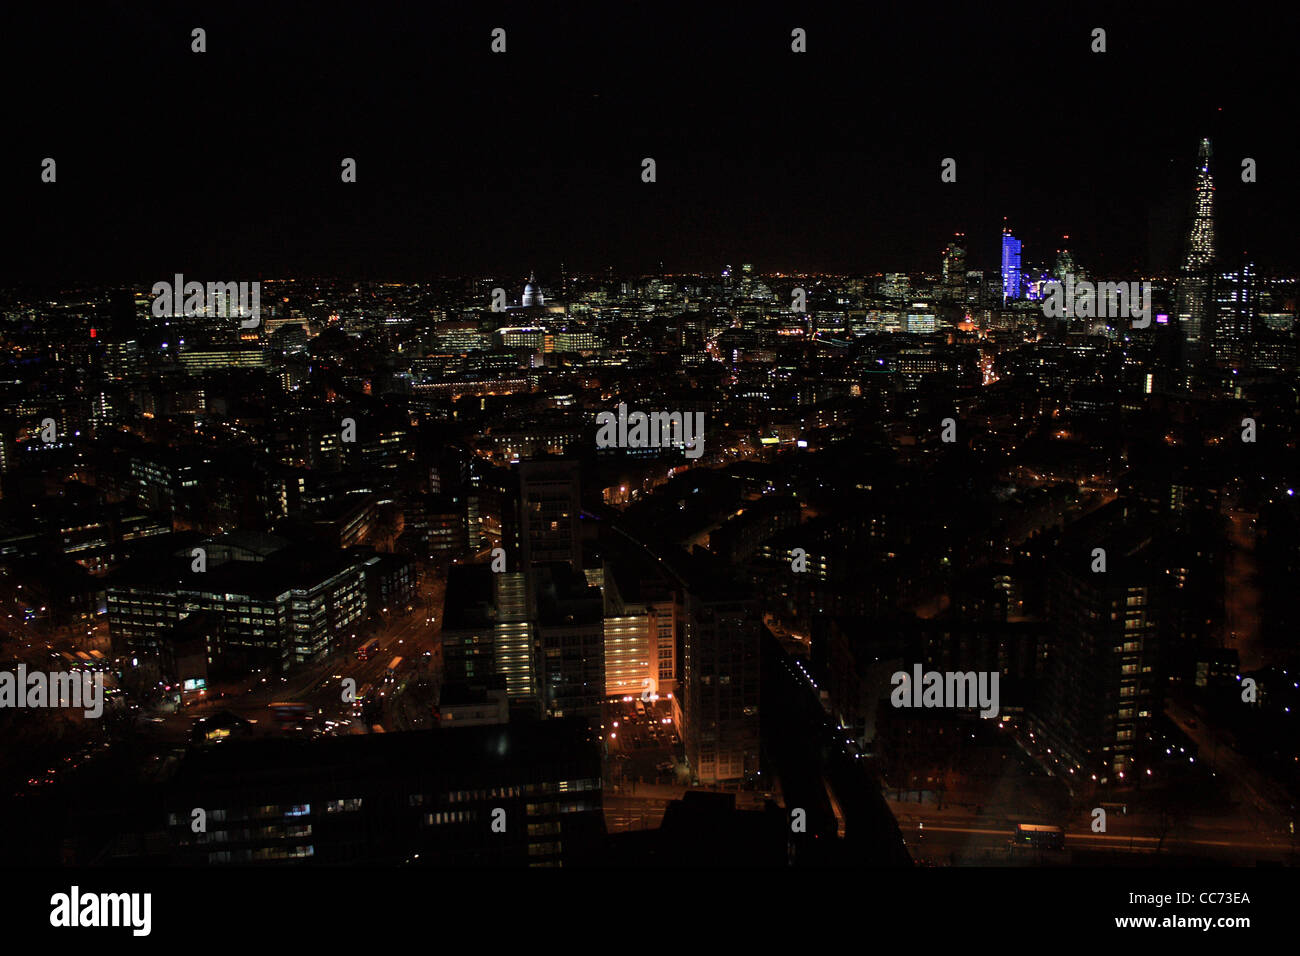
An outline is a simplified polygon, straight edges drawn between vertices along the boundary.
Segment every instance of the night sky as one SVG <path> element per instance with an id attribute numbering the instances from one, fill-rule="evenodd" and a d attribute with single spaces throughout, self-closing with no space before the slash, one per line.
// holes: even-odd
<path id="1" fill-rule="evenodd" d="M 0 168 L 6 239 L 3 279 L 149 281 L 178 272 L 201 278 L 319 274 L 411 280 L 458 273 L 556 275 L 561 261 L 572 271 L 709 271 L 749 261 L 763 271 L 937 270 L 940 251 L 954 230 L 967 232 L 970 268 L 995 268 L 1003 216 L 1025 243 L 1025 261 L 1052 261 L 1061 233 L 1089 270 L 1171 269 L 1179 263 L 1198 137 L 1214 138 L 1220 252 L 1249 252 L 1263 268 L 1295 273 L 1300 206 L 1294 26 L 1264 5 L 1229 4 L 1202 22 L 1184 5 L 1177 20 L 1120 5 L 1109 12 L 965 5 L 957 12 L 913 3 L 885 11 L 792 4 L 776 15 L 738 2 L 708 12 L 641 3 L 577 9 L 486 3 L 468 11 L 308 5 L 291 12 L 223 4 L 81 9 L 57 4 L 5 12 L 0 37 L 5 143 Z M 790 53 L 790 29 L 807 29 L 809 53 Z M 1089 52 L 1092 27 L 1107 28 L 1108 53 Z M 490 30 L 505 27 L 509 52 L 490 54 Z M 358 159 L 358 183 L 339 182 L 344 156 Z M 189 52 L 193 26 L 207 29 L 208 53 Z M 1258 160 L 1258 183 L 1240 183 L 1243 156 Z M 940 183 L 940 160 L 956 158 L 958 183 Z M 639 181 L 643 156 L 657 159 L 658 183 Z M 45 155 L 58 160 L 58 183 L 39 181 Z"/>

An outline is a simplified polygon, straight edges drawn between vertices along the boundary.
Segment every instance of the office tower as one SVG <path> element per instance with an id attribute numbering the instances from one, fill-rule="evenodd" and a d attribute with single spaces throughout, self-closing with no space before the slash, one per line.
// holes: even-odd
<path id="1" fill-rule="evenodd" d="M 966 272 L 965 268 L 966 254 L 963 234 L 958 232 L 944 250 L 942 262 L 942 280 L 943 294 L 949 302 L 962 303 L 965 299 L 965 290 Z"/>
<path id="2" fill-rule="evenodd" d="M 519 472 L 523 558 L 525 565 L 529 567 L 548 562 L 565 562 L 575 570 L 581 568 L 581 549 L 578 526 L 580 511 L 579 467 L 577 462 L 566 460 L 533 460 L 520 463 Z"/>
<path id="3" fill-rule="evenodd" d="M 493 574 L 496 615 L 494 631 L 495 672 L 505 677 L 507 694 L 512 703 L 525 702 L 535 706 L 537 698 L 536 660 L 534 654 L 532 613 L 529 601 L 531 595 L 525 573 L 521 571 L 507 571 Z"/>
<path id="4" fill-rule="evenodd" d="M 646 594 L 649 602 L 652 633 L 651 647 L 655 658 L 654 669 L 655 683 L 659 694 L 665 696 L 675 692 L 677 684 L 677 623 L 679 615 L 676 593 L 669 588 L 652 585 Z"/>
<path id="5" fill-rule="evenodd" d="M 605 601 L 604 614 L 606 695 L 610 697 L 638 696 L 645 692 L 665 697 L 673 693 L 676 685 L 676 657 L 677 591 L 659 573 L 642 569 L 638 572 L 621 560 L 616 563 L 603 563 L 600 568 L 586 570 L 588 581 L 602 589 Z"/>
<path id="6" fill-rule="evenodd" d="M 657 693 L 654 646 L 656 637 L 654 616 L 651 606 L 634 592 L 626 595 L 619 585 L 615 567 L 605 562 L 599 570 L 587 572 L 588 579 L 600 587 L 604 596 L 604 646 L 606 695 L 610 697 L 639 696 L 645 691 Z"/>
<path id="7" fill-rule="evenodd" d="M 139 310 L 137 306 L 135 291 L 128 289 L 118 289 L 109 294 L 107 308 L 107 321 L 100 323 L 102 332 L 108 332 L 112 338 L 123 339 L 133 339 L 139 335 L 141 323 Z"/>
<path id="8" fill-rule="evenodd" d="M 495 603 L 499 587 L 489 566 L 480 564 L 467 565 L 456 564 L 449 567 L 441 633 L 444 678 L 447 682 L 472 683 L 498 672 L 495 647 L 497 612 Z"/>
<path id="9" fill-rule="evenodd" d="M 611 613 L 607 611 L 604 627 L 606 670 L 606 694 L 611 697 L 638 696 L 645 692 L 658 693 L 651 647 L 653 618 L 647 613 Z"/>
<path id="10" fill-rule="evenodd" d="M 541 695 L 544 712 L 548 717 L 580 716 L 597 723 L 605 693 L 604 620 L 604 599 L 600 588 L 589 585 L 583 573 L 564 561 L 531 565 L 530 572 L 534 580 Z"/>
<path id="11" fill-rule="evenodd" d="M 1255 264 L 1248 261 L 1238 269 L 1220 274 L 1213 286 L 1214 313 L 1212 333 L 1212 346 L 1215 360 L 1228 367 L 1240 369 L 1250 365 L 1250 351 L 1258 310 L 1259 287 Z"/>
<path id="12" fill-rule="evenodd" d="M 441 322 L 433 332 L 434 342 L 438 348 L 453 352 L 467 352 L 477 350 L 487 350 L 492 348 L 492 334 L 482 329 L 477 322 L 469 321 Z"/>
<path id="13" fill-rule="evenodd" d="M 936 331 L 937 325 L 937 316 L 920 304 L 913 306 L 906 316 L 905 330 L 911 334 L 930 334 Z"/>
<path id="14" fill-rule="evenodd" d="M 520 566 L 523 552 L 519 515 L 518 475 L 504 468 L 495 467 L 476 457 L 468 464 L 468 487 L 466 498 L 467 544 L 471 554 L 487 548 L 501 547 L 505 550 L 508 568 Z"/>
<path id="15" fill-rule="evenodd" d="M 1058 249 L 1053 272 L 1056 279 L 1064 282 L 1067 276 L 1073 276 L 1076 282 L 1086 279 L 1086 275 L 1078 264 L 1069 248 L 1064 246 Z M 1069 241 L 1069 235 L 1062 237 L 1064 241 Z"/>
<path id="16" fill-rule="evenodd" d="M 536 711 L 538 695 L 537 663 L 534 651 L 532 611 L 526 573 L 519 571 L 493 572 L 488 564 L 452 565 L 449 569 L 441 638 L 445 681 L 473 685 L 498 676 L 504 678 L 506 693 L 511 706 Z"/>
<path id="17" fill-rule="evenodd" d="M 209 650 L 214 667 L 227 673 L 243 673 L 259 667 L 285 670 L 317 659 L 358 627 L 368 612 L 366 553 L 293 545 L 273 536 L 242 532 L 205 539 L 206 572 L 192 572 L 189 546 L 176 551 L 140 554 L 120 570 L 106 594 L 108 627 L 116 649 L 130 657 L 158 659 L 175 626 L 190 612 L 208 612 L 220 621 L 220 637 Z"/>
<path id="18" fill-rule="evenodd" d="M 1020 297 L 1021 279 L 1021 242 L 1012 235 L 1009 229 L 1004 228 L 1002 239 L 1001 267 L 1002 281 L 1002 295 L 1004 304 L 1009 299 L 1013 300 Z"/>
<path id="19" fill-rule="evenodd" d="M 884 296 L 891 299 L 907 299 L 910 295 L 910 279 L 906 274 L 896 273 L 886 274 L 880 285 L 880 293 Z"/>
<path id="20" fill-rule="evenodd" d="M 1210 284 L 1215 252 L 1214 229 L 1214 185 L 1210 169 L 1211 145 L 1209 139 L 1202 139 L 1198 153 L 1196 186 L 1193 194 L 1185 254 L 1176 291 L 1176 312 L 1182 328 L 1186 359 L 1193 360 L 1202 356 L 1208 331 L 1206 325 L 1210 304 Z"/>
<path id="21" fill-rule="evenodd" d="M 302 862 L 418 866 L 556 866 L 589 863 L 604 841 L 600 755 L 598 737 L 580 721 L 547 721 L 302 740 L 275 738 L 235 740 L 189 750 L 173 776 L 146 789 L 115 787 L 77 811 L 65 849 L 71 861 L 199 865 Z M 202 803 L 210 808 L 207 831 L 196 835 L 191 828 L 192 808 Z M 490 825 L 498 809 L 510 823 L 503 831 Z"/>
<path id="22" fill-rule="evenodd" d="M 715 581 L 686 596 L 680 721 L 688 761 L 695 778 L 701 783 L 744 779 L 759 771 L 760 620 L 754 600 L 725 595 L 726 585 Z"/>

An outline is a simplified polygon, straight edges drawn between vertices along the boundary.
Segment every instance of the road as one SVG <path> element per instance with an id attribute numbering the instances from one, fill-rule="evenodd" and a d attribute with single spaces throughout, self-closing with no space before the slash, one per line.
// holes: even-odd
<path id="1" fill-rule="evenodd" d="M 1169 699 L 1166 703 L 1165 713 L 1199 748 L 1200 760 L 1205 761 L 1216 776 L 1225 779 L 1231 797 L 1244 807 L 1252 808 L 1260 826 L 1269 830 L 1283 830 L 1289 827 L 1291 820 L 1289 809 L 1291 802 L 1285 789 L 1278 783 L 1259 771 L 1250 759 L 1235 750 L 1231 735 L 1207 725 L 1182 704 Z"/>
<path id="2" fill-rule="evenodd" d="M 1116 853 L 1194 855 L 1240 865 L 1252 865 L 1258 860 L 1284 861 L 1292 857 L 1292 840 L 1286 827 L 1252 829 L 1236 818 L 1194 818 L 1174 829 L 1162 823 L 1155 814 L 1137 815 L 1109 813 L 1106 833 L 1091 833 L 1088 819 L 1072 820 L 1066 826 L 1066 850 L 1098 850 Z M 977 815 L 964 808 L 946 807 L 941 811 L 932 805 L 889 801 L 909 847 L 918 857 L 941 863 L 950 862 L 954 854 L 964 862 L 982 862 L 981 858 L 993 850 L 1019 864 L 1033 864 L 1039 851 L 1007 850 L 1017 822 L 1057 822 L 1043 819 L 1010 819 L 1001 816 Z M 1046 852 L 1042 862 L 1060 862 L 1060 857 Z"/>
<path id="3" fill-rule="evenodd" d="M 1235 835 L 1229 839 L 1215 838 L 1211 835 L 1165 839 L 1162 847 L 1158 835 L 1112 832 L 1105 833 L 1067 832 L 1065 851 L 1040 850 L 1010 846 L 1014 829 L 998 825 L 982 826 L 924 823 L 900 818 L 899 822 L 910 851 L 918 861 L 942 864 L 954 862 L 975 863 L 1001 858 L 1015 865 L 1068 863 L 1073 851 L 1089 850 L 1142 855 L 1161 853 L 1209 858 L 1227 864 L 1261 860 L 1285 862 L 1290 854 L 1290 846 L 1282 838 L 1256 836 L 1247 840 Z"/>
<path id="4" fill-rule="evenodd" d="M 270 728 L 268 704 L 282 699 L 308 703 L 308 712 L 320 718 L 351 718 L 352 707 L 343 701 L 343 681 L 351 677 L 358 692 L 368 684 L 387 696 L 416 674 L 426 675 L 436 685 L 441 681 L 442 665 L 440 624 L 445 585 L 440 579 L 423 586 L 410 612 L 388 616 L 368 631 L 362 632 L 325 660 L 309 663 L 284 676 L 253 676 L 230 684 L 214 685 L 208 695 L 196 698 L 174 713 L 160 715 L 163 720 L 147 725 L 155 737 L 176 741 L 187 740 L 195 719 L 226 710 Z M 354 649 L 372 636 L 379 639 L 379 650 L 364 662 L 357 659 Z M 397 685 L 384 685 L 384 676 L 391 659 L 400 656 L 403 660 Z"/>

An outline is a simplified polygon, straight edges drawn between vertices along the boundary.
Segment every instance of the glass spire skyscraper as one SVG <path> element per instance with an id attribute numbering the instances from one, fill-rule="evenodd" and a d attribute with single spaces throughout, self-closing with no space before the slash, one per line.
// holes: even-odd
<path id="1" fill-rule="evenodd" d="M 1193 200 L 1184 260 L 1178 283 L 1176 302 L 1178 318 L 1181 325 L 1188 359 L 1201 355 L 1206 331 L 1205 322 L 1210 303 L 1209 286 L 1215 253 L 1214 232 L 1214 191 L 1213 178 L 1210 170 L 1211 144 L 1209 139 L 1202 139 L 1198 152 L 1196 185 Z"/>

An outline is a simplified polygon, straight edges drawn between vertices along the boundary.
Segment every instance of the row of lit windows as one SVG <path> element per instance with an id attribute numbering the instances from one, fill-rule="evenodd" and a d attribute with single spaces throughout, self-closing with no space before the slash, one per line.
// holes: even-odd
<path id="1" fill-rule="evenodd" d="M 361 809 L 362 805 L 362 798 L 351 798 L 328 801 L 323 805 L 324 812 L 328 813 L 349 812 Z"/>
<path id="2" fill-rule="evenodd" d="M 266 826 L 254 829 L 244 828 L 229 830 L 216 830 L 195 835 L 194 843 L 200 844 L 250 841 L 256 839 L 286 839 L 312 836 L 312 828 L 311 824 L 296 824 L 288 826 Z"/>
<path id="3" fill-rule="evenodd" d="M 584 778 L 570 781 L 561 781 L 557 783 L 544 782 L 518 786 L 500 787 L 448 792 L 446 800 L 450 803 L 461 803 L 494 799 L 513 798 L 540 793 L 560 793 L 583 792 L 601 789 L 601 780 L 597 778 Z M 411 806 L 423 805 L 427 797 L 421 794 L 411 794 L 408 799 Z"/>
<path id="4" fill-rule="evenodd" d="M 589 811 L 597 809 L 597 805 L 594 801 L 586 800 L 575 801 L 534 803 L 526 804 L 526 813 L 531 816 L 562 814 Z"/>
<path id="5" fill-rule="evenodd" d="M 548 781 L 520 786 L 501 787 L 449 792 L 447 796 L 448 802 L 452 803 L 491 799 L 519 797 L 532 794 L 556 792 L 560 793 L 595 790 L 601 787 L 600 778 L 584 778 L 571 781 L 563 781 L 553 784 Z M 416 800 L 414 794 L 410 800 Z"/>
<path id="6" fill-rule="evenodd" d="M 208 863 L 232 863 L 287 859 L 300 859 L 314 856 L 314 848 L 311 844 L 306 846 L 263 848 L 252 850 L 220 851 L 208 853 Z"/>
<path id="7" fill-rule="evenodd" d="M 468 810 L 462 811 L 447 811 L 425 814 L 424 821 L 426 826 L 443 824 L 472 822 L 478 818 L 478 811 Z"/>
<path id="8" fill-rule="evenodd" d="M 272 817 L 298 817 L 310 815 L 312 811 L 311 804 L 283 805 L 272 804 L 260 806 L 244 810 L 213 809 L 208 811 L 207 818 L 214 822 L 231 822 Z M 351 798 L 328 801 L 321 806 L 325 813 L 346 812 L 358 810 L 362 807 L 362 798 Z M 188 815 L 169 813 L 168 818 L 169 824 L 175 826 L 189 823 Z"/>

